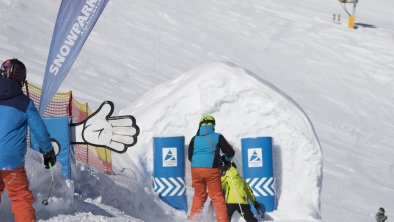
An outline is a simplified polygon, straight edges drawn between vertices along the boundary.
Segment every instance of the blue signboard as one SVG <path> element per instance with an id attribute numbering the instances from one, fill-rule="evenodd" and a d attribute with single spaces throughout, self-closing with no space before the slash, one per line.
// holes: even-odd
<path id="1" fill-rule="evenodd" d="M 258 137 L 256 138 L 245 138 L 241 139 L 242 153 L 242 157 L 243 175 L 246 180 L 253 191 L 255 197 L 258 202 L 264 206 L 266 211 L 269 212 L 276 210 L 275 186 L 275 182 L 273 172 L 272 138 L 273 137 Z"/>
<path id="2" fill-rule="evenodd" d="M 73 151 L 70 147 L 70 117 L 52 117 L 50 118 L 43 118 L 45 124 L 52 139 L 56 141 L 59 146 L 59 150 L 55 152 L 57 152 L 57 163 L 60 163 L 61 167 L 61 172 L 66 178 L 71 179 L 71 169 L 73 161 L 72 158 L 74 156 Z M 31 138 L 31 147 L 38 147 L 37 141 L 30 132 Z"/>
<path id="3" fill-rule="evenodd" d="M 154 153 L 154 166 L 153 179 L 154 189 L 163 201 L 176 209 L 187 211 L 186 185 L 185 182 L 185 150 L 184 145 L 185 139 L 182 135 L 178 137 L 153 137 Z"/>

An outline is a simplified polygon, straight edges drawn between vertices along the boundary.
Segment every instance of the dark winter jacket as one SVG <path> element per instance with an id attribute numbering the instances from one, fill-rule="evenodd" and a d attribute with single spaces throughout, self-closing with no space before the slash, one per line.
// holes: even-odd
<path id="1" fill-rule="evenodd" d="M 387 220 L 387 216 L 385 216 L 385 214 L 381 212 L 378 212 L 375 217 L 377 222 L 385 222 Z"/>
<path id="2" fill-rule="evenodd" d="M 36 109 L 33 102 L 28 97 L 23 94 L 21 87 L 16 81 L 5 78 L 0 78 L 0 170 L 12 170 L 24 166 L 24 163 L 27 146 L 26 142 L 27 132 L 27 126 L 29 126 L 39 144 L 38 150 L 42 153 L 47 153 L 53 149 L 50 140 L 50 136 L 42 119 Z"/>
<path id="3" fill-rule="evenodd" d="M 235 152 L 226 140 L 223 135 L 214 132 L 214 127 L 210 125 L 205 125 L 200 127 L 198 134 L 191 139 L 188 150 L 188 157 L 191 162 L 191 168 L 216 168 L 219 166 L 220 152 L 221 150 L 229 159 L 234 156 Z"/>

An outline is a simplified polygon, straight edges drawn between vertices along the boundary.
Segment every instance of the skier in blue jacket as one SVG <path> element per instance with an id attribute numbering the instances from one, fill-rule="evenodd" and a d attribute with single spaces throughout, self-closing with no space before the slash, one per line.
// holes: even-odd
<path id="1" fill-rule="evenodd" d="M 223 135 L 215 132 L 215 120 L 213 116 L 209 115 L 204 115 L 200 120 L 199 127 L 197 135 L 192 138 L 188 148 L 188 157 L 191 162 L 191 167 L 192 181 L 194 192 L 192 207 L 190 214 L 191 221 L 196 221 L 201 213 L 205 202 L 207 199 L 207 191 L 208 189 L 208 194 L 212 201 L 216 214 L 216 221 L 221 222 L 228 222 L 227 210 L 221 186 L 221 173 L 219 168 L 220 156 L 221 151 L 229 161 L 235 154 L 234 150 L 224 137 Z"/>
<path id="2" fill-rule="evenodd" d="M 29 183 L 24 166 L 25 162 L 25 155 L 27 151 L 27 146 L 26 142 L 28 125 L 39 145 L 38 151 L 42 153 L 44 157 L 44 164 L 46 168 L 56 163 L 56 157 L 50 140 L 50 136 L 42 119 L 35 107 L 33 101 L 23 94 L 22 90 L 26 77 L 26 69 L 24 64 L 17 59 L 8 59 L 0 66 L 0 163 L 0 199 L 2 193 L 5 188 L 8 190 L 9 198 L 12 202 L 12 211 L 16 222 L 31 222 L 36 220 L 35 215 L 35 211 L 32 205 L 35 200 L 29 188 Z"/>

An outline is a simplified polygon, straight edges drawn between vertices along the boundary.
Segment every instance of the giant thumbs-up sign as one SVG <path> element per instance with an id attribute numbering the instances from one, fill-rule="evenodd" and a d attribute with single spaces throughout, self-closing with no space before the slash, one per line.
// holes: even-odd
<path id="1" fill-rule="evenodd" d="M 114 108 L 113 102 L 108 101 L 104 101 L 98 109 L 85 120 L 79 123 L 71 124 L 71 130 L 73 135 L 72 142 L 76 144 L 87 144 L 100 147 L 106 147 L 115 152 L 122 153 L 126 152 L 128 148 L 136 144 L 139 133 L 139 128 L 136 124 L 136 121 L 134 117 L 130 115 L 120 116 L 112 116 Z"/>

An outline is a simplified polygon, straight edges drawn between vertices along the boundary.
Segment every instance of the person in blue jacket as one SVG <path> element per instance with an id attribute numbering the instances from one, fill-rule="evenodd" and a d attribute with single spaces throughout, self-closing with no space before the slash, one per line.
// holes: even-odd
<path id="1" fill-rule="evenodd" d="M 8 191 L 9 198 L 12 202 L 12 211 L 14 216 L 15 222 L 29 222 L 36 221 L 35 211 L 32 205 L 35 200 L 29 188 L 29 183 L 24 166 L 25 162 L 25 155 L 27 151 L 27 128 L 29 127 L 32 133 L 39 143 L 38 151 L 43 154 L 45 167 L 48 168 L 56 163 L 56 157 L 50 140 L 50 136 L 44 123 L 41 117 L 37 111 L 32 100 L 23 94 L 22 87 L 24 85 L 26 77 L 26 68 L 24 64 L 17 59 L 8 59 L 0 66 L 0 199 L 5 187 Z"/>
<path id="2" fill-rule="evenodd" d="M 224 137 L 223 135 L 215 132 L 215 120 L 213 116 L 209 115 L 204 115 L 200 120 L 199 127 L 197 135 L 192 138 L 189 144 L 188 151 L 188 157 L 191 162 L 191 167 L 192 181 L 194 192 L 192 207 L 189 218 L 193 221 L 197 220 L 204 206 L 204 204 L 207 199 L 207 192 L 213 203 L 216 214 L 216 221 L 221 222 L 228 222 L 229 220 L 227 213 L 227 210 L 221 186 L 221 173 L 219 168 L 220 164 L 220 152 L 223 152 L 228 161 L 234 156 L 235 152 L 234 150 Z"/>

